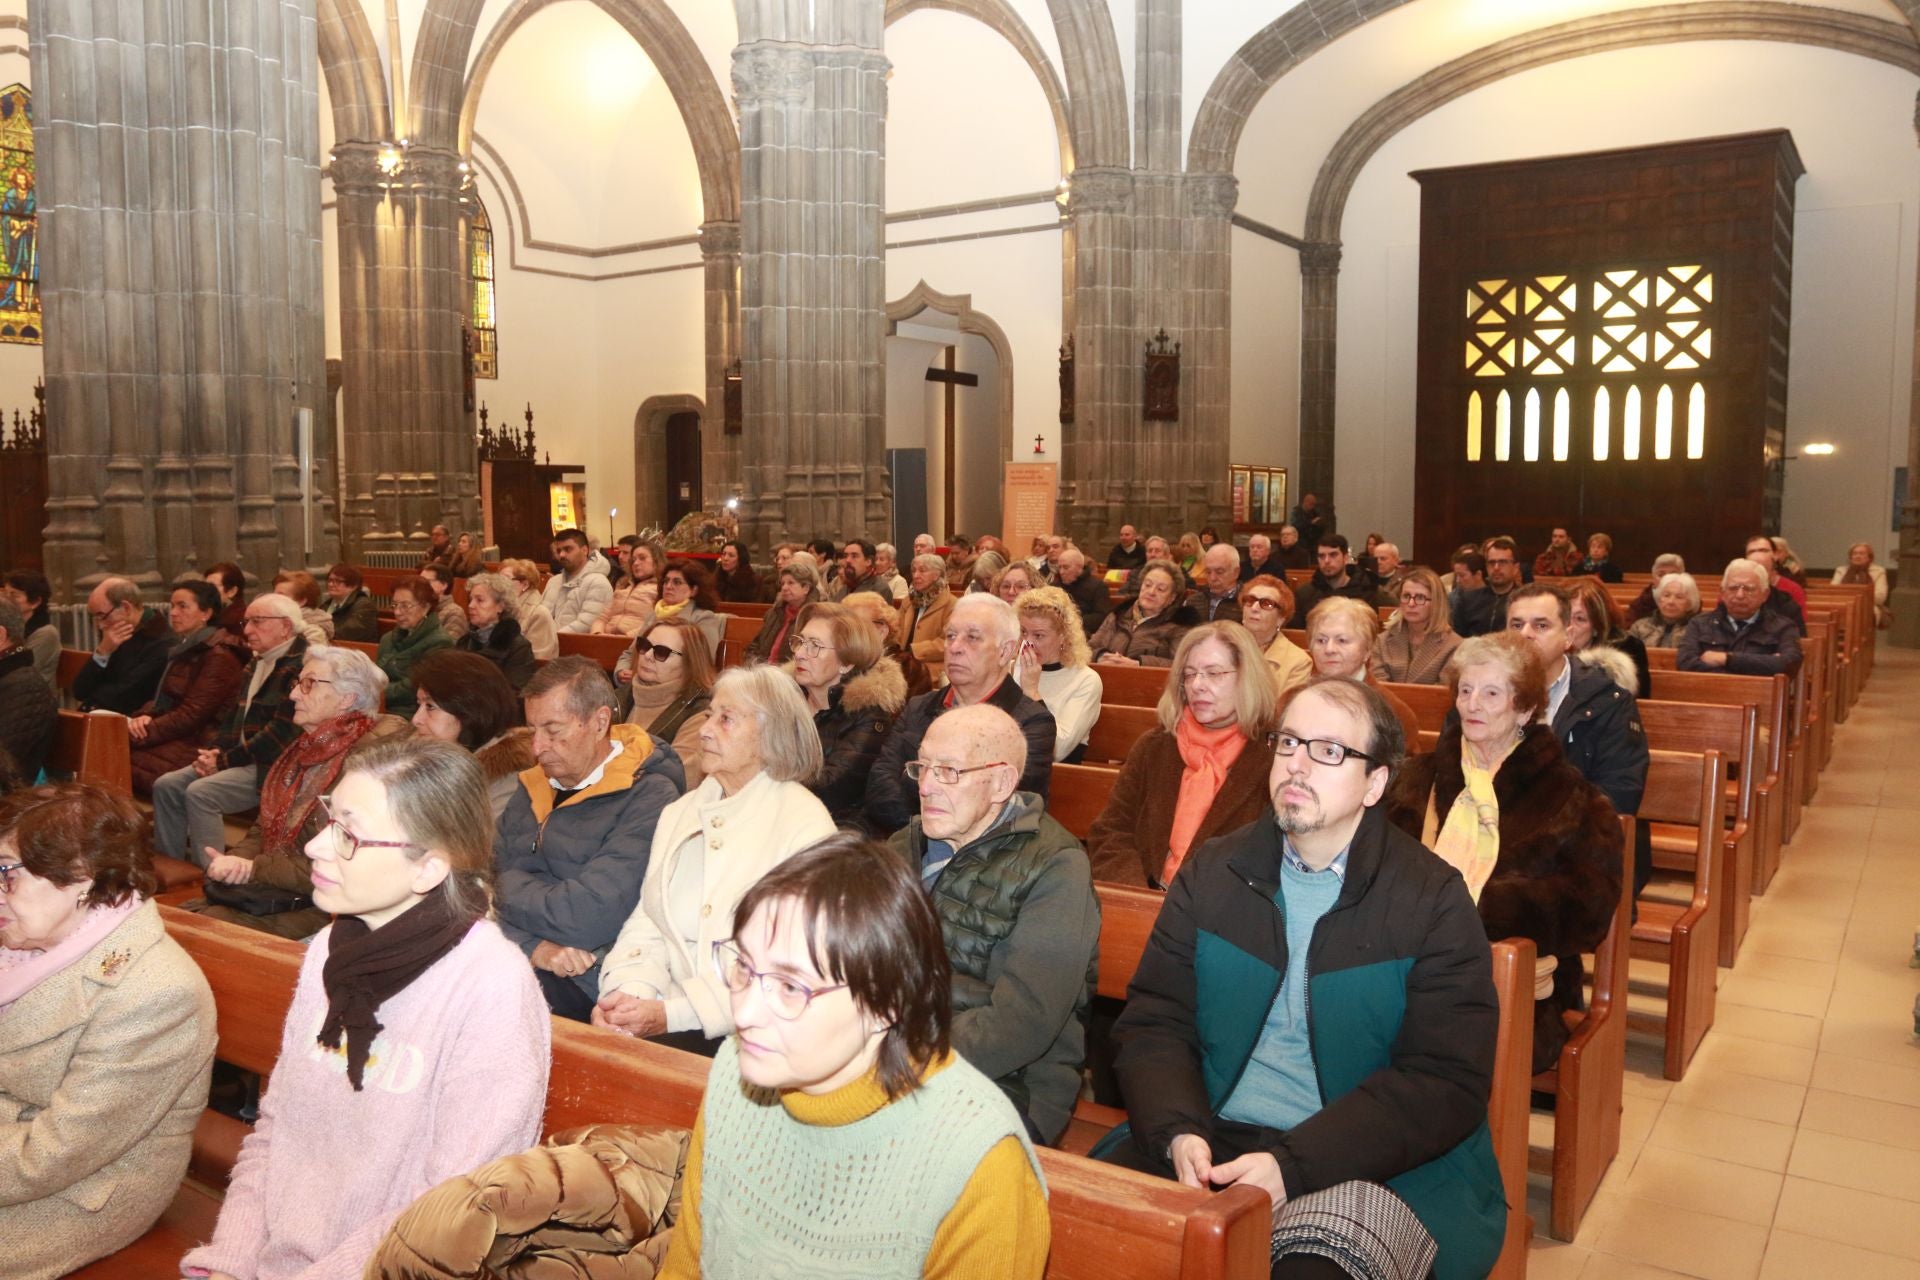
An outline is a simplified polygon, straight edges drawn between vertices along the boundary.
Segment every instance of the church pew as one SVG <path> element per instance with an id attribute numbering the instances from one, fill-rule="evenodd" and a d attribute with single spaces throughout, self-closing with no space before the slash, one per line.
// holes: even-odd
<path id="1" fill-rule="evenodd" d="M 1253 1280 L 1266 1275 L 1270 1209 L 1264 1194 L 1247 1187 L 1207 1193 L 1049 1149 L 1039 1154 L 1047 1185 L 1054 1238 L 1047 1273 L 1058 1280 L 1108 1280 L 1118 1274 L 1186 1280 Z M 696 1056 L 556 1019 L 544 1133 L 591 1123 L 693 1126 L 710 1064 Z M 221 1059 L 263 1074 L 270 1073 L 300 962 L 300 945 L 165 908 L 167 929 L 201 965 L 215 994 Z M 75 1274 L 85 1280 L 177 1274 L 178 1257 L 209 1233 L 218 1209 L 218 1190 L 247 1126 L 222 1117 L 195 1132 L 196 1163 L 188 1184 L 154 1230 L 133 1246 Z"/>
<path id="2" fill-rule="evenodd" d="M 57 661 L 56 676 L 57 687 L 62 691 L 69 690 L 77 677 L 85 668 L 92 656 L 91 651 L 62 648 Z"/>
<path id="3" fill-rule="evenodd" d="M 1097 663 L 1092 666 L 1103 682 L 1102 703 L 1138 707 L 1155 707 L 1165 687 L 1169 668 L 1121 666 Z"/>
<path id="4" fill-rule="evenodd" d="M 1714 1019 L 1721 905 L 1716 898 L 1729 892 L 1720 881 L 1719 831 L 1725 775 L 1720 754 L 1653 750 L 1650 756 L 1647 784 L 1637 816 L 1638 821 L 1687 824 L 1695 831 L 1692 881 L 1682 883 L 1684 902 L 1643 894 L 1631 930 L 1633 958 L 1661 962 L 1668 966 L 1666 1016 L 1628 1012 L 1628 1028 L 1661 1036 L 1664 1044 L 1663 1073 L 1668 1080 L 1679 1080 Z"/>
<path id="5" fill-rule="evenodd" d="M 1754 821 L 1757 838 L 1753 855 L 1752 893 L 1763 894 L 1780 864 L 1783 835 L 1784 788 L 1786 783 L 1786 725 L 1788 679 L 1783 675 L 1769 677 L 1655 670 L 1651 673 L 1653 701 L 1754 706 L 1760 742 L 1754 768 Z"/>
<path id="6" fill-rule="evenodd" d="M 725 661 L 718 665 L 730 666 L 743 664 L 748 646 L 756 639 L 763 624 L 761 619 L 729 613 L 725 619 L 724 638 L 722 648 Z M 776 655 L 776 660 L 784 660 L 786 655 Z"/>
<path id="7" fill-rule="evenodd" d="M 361 653 L 370 659 L 377 660 L 378 654 L 378 647 L 377 643 L 346 640 L 348 641 L 335 641 L 334 644 L 339 647 L 356 651 Z"/>
<path id="8" fill-rule="evenodd" d="M 591 658 L 612 674 L 621 655 L 633 643 L 630 637 L 619 635 L 597 635 L 562 632 L 557 637 L 559 656 L 577 655 Z"/>
<path id="9" fill-rule="evenodd" d="M 1082 763 L 1090 765 L 1122 765 L 1136 742 L 1159 723 L 1156 709 L 1151 707 L 1134 707 L 1103 703 L 1098 716 L 1090 731 Z"/>
<path id="10" fill-rule="evenodd" d="M 755 619 L 756 624 L 762 621 L 769 607 L 769 603 L 761 602 L 722 601 L 717 611 L 739 617 Z"/>
<path id="11" fill-rule="evenodd" d="M 1759 838 L 1755 809 L 1755 783 L 1758 746 L 1757 713 L 1753 706 L 1663 702 L 1650 699 L 1640 704 L 1641 719 L 1651 748 L 1675 751 L 1717 751 L 1730 776 L 1725 785 L 1716 883 L 1720 921 L 1718 933 L 1719 965 L 1732 967 L 1750 919 L 1752 865 Z M 1656 869 L 1693 872 L 1697 831 L 1687 824 L 1655 820 L 1650 837 Z"/>
<path id="12" fill-rule="evenodd" d="M 1095 821 L 1106 807 L 1119 776 L 1118 768 L 1095 765 L 1055 764 L 1052 770 L 1047 808 L 1049 814 L 1080 841 L 1085 842 Z"/>

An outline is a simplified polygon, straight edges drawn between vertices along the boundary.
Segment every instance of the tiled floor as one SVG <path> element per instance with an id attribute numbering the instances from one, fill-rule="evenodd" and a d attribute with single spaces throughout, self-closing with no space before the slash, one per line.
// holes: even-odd
<path id="1" fill-rule="evenodd" d="M 1571 1244 L 1537 1236 L 1529 1257 L 1530 1280 L 1660 1280 L 1678 1275 L 1723 1280 L 1920 1280 L 1920 1045 L 1911 1032 L 1920 972 L 1907 967 L 1920 917 L 1920 720 L 1920 654 L 1881 646 L 1877 670 L 1848 722 L 1837 730 L 1833 760 L 1768 893 L 1754 903 L 1752 925 L 1734 970 L 1722 970 L 1716 1023 L 1681 1083 L 1663 1080 L 1657 1044 L 1639 1037 L 1630 1040 L 1621 1150 Z M 1544 1181 L 1536 1177 L 1529 1206 L 1537 1225 L 1547 1221 Z M 1547 1141 L 1551 1122 L 1535 1117 L 1535 1142 Z"/>

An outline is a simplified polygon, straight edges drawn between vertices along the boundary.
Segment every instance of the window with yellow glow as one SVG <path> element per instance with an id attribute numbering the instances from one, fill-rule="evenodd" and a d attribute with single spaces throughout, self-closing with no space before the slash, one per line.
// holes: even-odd
<path id="1" fill-rule="evenodd" d="M 1570 462 L 1577 450 L 1596 461 L 1699 460 L 1705 457 L 1709 376 L 1713 369 L 1714 274 L 1700 263 L 1607 268 L 1589 272 L 1492 277 L 1471 281 L 1465 292 L 1466 460 Z M 1575 444 L 1584 425 L 1586 440 Z"/>
<path id="2" fill-rule="evenodd" d="M 473 373 L 476 378 L 497 379 L 498 371 L 493 235 L 489 217 L 477 193 L 467 195 L 468 219 L 467 252 L 470 291 L 469 324 L 473 339 Z"/>

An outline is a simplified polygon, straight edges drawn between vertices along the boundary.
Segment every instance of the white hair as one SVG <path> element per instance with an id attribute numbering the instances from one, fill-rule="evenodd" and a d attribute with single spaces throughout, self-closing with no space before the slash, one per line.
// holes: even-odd
<path id="1" fill-rule="evenodd" d="M 897 559 L 897 550 L 893 544 L 886 542 L 880 542 L 875 545 L 875 556 L 884 556 Z"/>
<path id="2" fill-rule="evenodd" d="M 330 672 L 333 687 L 350 701 L 351 709 L 370 715 L 378 715 L 381 705 L 380 699 L 390 681 L 386 673 L 362 652 L 338 646 L 316 645 L 309 648 L 305 656 L 306 665 L 325 664 Z"/>
<path id="3" fill-rule="evenodd" d="M 1743 556 L 1732 560 L 1723 571 L 1723 581 L 1737 573 L 1754 575 L 1763 589 L 1770 586 L 1770 576 L 1766 567 Z"/>
<path id="4" fill-rule="evenodd" d="M 273 593 L 266 593 L 255 598 L 248 606 L 260 605 L 264 610 L 289 622 L 298 634 L 304 624 L 304 617 L 300 605 L 289 597 Z"/>
<path id="5" fill-rule="evenodd" d="M 916 572 L 925 569 L 944 573 L 946 566 L 946 561 L 936 554 L 930 553 L 925 553 L 914 557 L 910 567 Z"/>
<path id="6" fill-rule="evenodd" d="M 997 634 L 995 643 L 1003 645 L 1015 642 L 1019 637 L 1019 618 L 1013 606 L 996 595 L 989 593 L 971 593 L 961 597 L 955 604 L 950 617 L 957 620 L 962 610 L 977 611 L 984 610 L 991 614 L 989 625 Z"/>

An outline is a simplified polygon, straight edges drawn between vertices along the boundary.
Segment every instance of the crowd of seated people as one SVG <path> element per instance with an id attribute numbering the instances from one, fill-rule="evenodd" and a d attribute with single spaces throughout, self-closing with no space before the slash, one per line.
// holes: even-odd
<path id="1" fill-rule="evenodd" d="M 215 1233 L 184 1265 L 244 1280 L 360 1268 L 405 1206 L 438 1182 L 535 1140 L 547 1065 L 547 1013 L 706 1055 L 742 1090 L 707 1091 L 664 1274 L 696 1275 L 719 1258 L 777 1256 L 781 1229 L 834 1171 L 870 1171 L 871 1198 L 814 1244 L 832 1254 L 870 1213 L 913 1226 L 922 1255 L 1037 1276 L 1048 1228 L 1033 1149 L 1062 1140 L 1089 1060 L 1103 882 L 1164 892 L 1166 904 L 1110 1036 L 1111 1077 L 1129 1116 L 1095 1155 L 1200 1187 L 1252 1184 L 1275 1199 L 1274 1275 L 1334 1275 L 1307 1249 L 1332 1205 L 1384 1275 L 1477 1275 L 1497 1248 L 1505 1212 L 1485 1127 L 1493 1016 L 1488 941 L 1521 936 L 1537 944 L 1535 1069 L 1551 1067 L 1582 999 L 1580 955 L 1600 943 L 1622 892 L 1621 826 L 1646 785 L 1648 648 L 1675 648 L 1680 669 L 1766 675 L 1798 664 L 1805 609 L 1789 550 L 1757 537 L 1723 573 L 1713 609 L 1676 557 L 1661 557 L 1637 619 L 1602 584 L 1621 580 L 1604 533 L 1579 557 L 1564 527 L 1530 564 L 1506 536 L 1460 547 L 1446 579 L 1376 536 L 1361 557 L 1321 517 L 1246 546 L 1123 529 L 1102 570 L 1065 536 L 1036 538 L 1026 559 L 983 537 L 955 560 L 921 539 L 901 578 L 890 546 L 860 539 L 778 547 L 765 581 L 737 541 L 710 567 L 636 536 L 602 557 L 578 529 L 554 536 L 552 573 L 523 560 L 488 570 L 465 534 L 388 588 L 389 626 L 355 565 L 282 573 L 253 598 L 224 571 L 174 585 L 163 614 L 129 578 L 107 577 L 87 597 L 97 640 L 66 691 L 81 707 L 125 713 L 136 789 L 153 797 L 152 841 L 124 800 L 73 784 L 0 798 L 0 1013 L 52 999 L 62 971 L 128 942 L 172 1016 L 143 1131 L 116 1164 L 66 1147 L 42 1194 L 1 1210 L 69 1264 L 116 1249 L 154 1218 L 185 1161 L 179 1114 L 197 1115 L 211 1043 L 211 1006 L 153 918 L 151 851 L 197 862 L 205 876 L 193 912 L 310 943 L 289 1018 L 319 1028 L 321 1050 L 283 1057 Z M 0 736 L 18 788 L 40 774 L 56 707 L 34 638 L 49 629 L 45 579 L 16 573 L 0 596 Z M 1155 723 L 1132 743 L 1084 843 L 1048 812 L 1054 765 L 1080 761 L 1108 698 L 1102 666 L 1163 669 Z M 888 1150 L 935 1121 L 896 1100 L 968 1097 L 968 1125 L 936 1125 L 938 1203 L 901 1200 L 875 1153 L 818 1141 L 821 1127 L 884 1116 Z M 59 1189 L 108 1168 L 137 1188 L 91 1233 L 63 1219 Z M 1197 960 L 1196 936 L 1250 940 L 1248 884 L 1284 908 L 1285 929 L 1260 928 L 1232 982 Z M 0 1087 L 0 1101 L 43 1108 L 92 1065 L 55 1057 Z M 1394 684 L 1444 685 L 1454 709 L 1431 752 Z M 557 653 L 558 634 L 632 636 L 614 665 Z M 420 1080 L 392 1091 L 378 1036 L 419 1049 Z M 725 603 L 755 605 L 759 635 L 725 660 Z M 1371 1114 L 1349 1098 L 1360 1078 L 1393 1079 L 1391 1114 Z M 1884 587 L 1864 546 L 1834 580 Z M 1302 1033 L 1307 1001 L 1346 1029 Z M 1385 956 L 1406 976 L 1384 984 L 1357 975 Z M 751 1172 L 762 1157 L 794 1172 L 771 1185 Z M 353 1143 L 313 1158 L 321 1126 Z M 1632 866 L 1636 892 L 1652 868 L 1644 838 Z"/>

